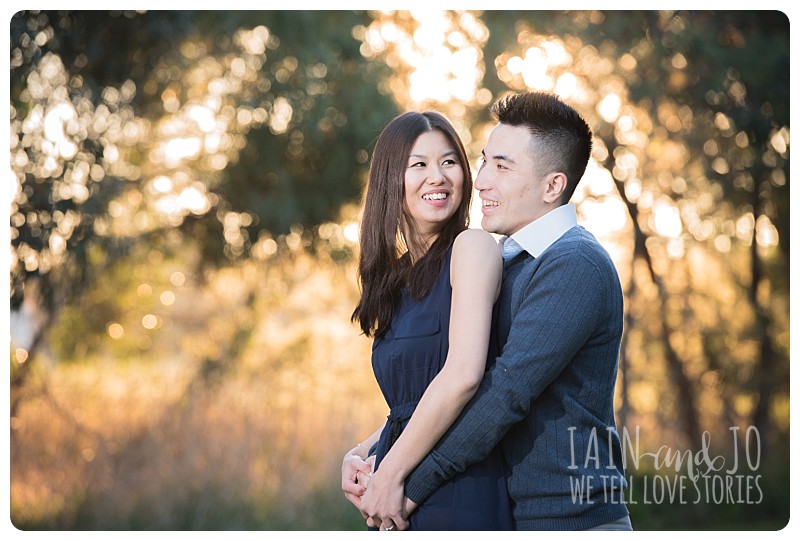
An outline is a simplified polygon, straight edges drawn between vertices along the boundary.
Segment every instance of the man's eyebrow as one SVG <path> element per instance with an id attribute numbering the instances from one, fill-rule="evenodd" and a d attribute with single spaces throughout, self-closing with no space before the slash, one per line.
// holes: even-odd
<path id="1" fill-rule="evenodd" d="M 497 155 L 493 155 L 492 158 L 494 160 L 501 161 L 505 161 L 512 164 L 516 165 L 516 162 L 508 156 L 503 154 L 499 154 Z M 484 150 L 482 150 L 481 153 L 484 158 L 486 158 L 486 155 Z"/>

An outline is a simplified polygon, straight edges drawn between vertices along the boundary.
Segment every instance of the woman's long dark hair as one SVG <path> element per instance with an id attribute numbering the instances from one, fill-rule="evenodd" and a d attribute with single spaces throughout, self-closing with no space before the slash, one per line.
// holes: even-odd
<path id="1" fill-rule="evenodd" d="M 350 319 L 358 322 L 365 335 L 380 337 L 388 330 L 393 315 L 400 301 L 402 287 L 407 286 L 412 297 L 419 300 L 429 293 L 441 269 L 448 250 L 458 234 L 468 227 L 472 187 L 472 177 L 463 145 L 454 128 L 444 116 L 435 112 L 408 112 L 395 117 L 381 132 L 373 152 L 360 229 L 360 254 L 358 272 L 361 289 L 361 297 Z M 435 241 L 421 258 L 413 264 L 407 251 L 412 243 L 418 242 L 411 218 L 407 214 L 404 202 L 404 178 L 411 150 L 420 134 L 439 130 L 456 149 L 464 175 L 462 199 L 455 213 L 443 227 Z M 413 238 L 406 238 L 404 226 L 410 231 L 406 233 Z"/>

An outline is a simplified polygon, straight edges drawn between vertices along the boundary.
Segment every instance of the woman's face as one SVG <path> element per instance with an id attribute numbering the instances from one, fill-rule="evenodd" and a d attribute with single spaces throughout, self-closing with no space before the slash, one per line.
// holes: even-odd
<path id="1" fill-rule="evenodd" d="M 414 221 L 417 231 L 430 243 L 446 223 L 456 212 L 462 200 L 464 183 L 464 164 L 460 163 L 457 151 L 442 132 L 435 130 L 420 135 L 414 144 L 409 155 L 404 180 L 405 202 L 410 219 Z"/>

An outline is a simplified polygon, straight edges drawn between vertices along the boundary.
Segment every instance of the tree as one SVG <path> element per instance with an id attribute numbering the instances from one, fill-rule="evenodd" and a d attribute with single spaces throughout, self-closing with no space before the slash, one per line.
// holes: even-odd
<path id="1" fill-rule="evenodd" d="M 770 406 L 788 395 L 788 344 L 783 338 L 788 328 L 788 108 L 788 20 L 779 12 L 591 12 L 486 12 L 483 17 L 492 34 L 486 48 L 496 53 L 497 79 L 488 78 L 485 84 L 495 92 L 535 88 L 558 91 L 581 109 L 594 128 L 596 140 L 595 159 L 612 173 L 619 197 L 628 210 L 633 236 L 625 351 L 625 383 L 653 379 L 644 369 L 655 355 L 664 360 L 671 386 L 660 390 L 661 411 L 672 407 L 686 441 L 698 445 L 703 428 L 727 429 L 722 423 L 737 422 L 754 425 L 771 434 Z M 718 418 L 700 414 L 710 403 L 723 412 Z M 638 335 L 637 343 L 651 345 L 648 351 L 634 349 L 630 339 Z M 710 282 L 703 274 L 716 273 Z"/>
<path id="2" fill-rule="evenodd" d="M 29 344 L 20 344 L 12 368 L 18 386 L 61 307 L 78 300 L 94 277 L 138 243 L 159 243 L 170 230 L 202 248 L 202 265 L 219 265 L 248 254 L 258 240 L 288 232 L 293 225 L 312 227 L 336 216 L 343 203 L 359 197 L 366 169 L 367 151 L 382 125 L 397 112 L 389 98 L 376 91 L 377 70 L 359 55 L 359 42 L 343 30 L 367 21 L 366 13 L 338 12 L 18 12 L 11 20 L 12 169 L 18 186 L 11 206 L 12 256 L 12 312 L 22 309 L 24 299 L 39 322 Z M 308 39 L 309 27 L 318 31 L 314 39 Z"/>

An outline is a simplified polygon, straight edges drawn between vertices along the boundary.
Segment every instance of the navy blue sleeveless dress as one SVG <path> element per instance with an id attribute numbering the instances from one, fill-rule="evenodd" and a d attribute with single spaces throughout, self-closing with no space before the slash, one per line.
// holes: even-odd
<path id="1" fill-rule="evenodd" d="M 378 383 L 390 409 L 387 423 L 376 446 L 376 469 L 407 423 L 426 388 L 444 365 L 449 348 L 449 328 L 452 291 L 449 279 L 451 248 L 431 292 L 419 302 L 412 299 L 407 290 L 403 289 L 401 302 L 393 317 L 390 329 L 382 337 L 373 340 L 372 365 Z M 473 465 L 441 486 L 410 516 L 410 530 L 513 530 L 512 509 L 506 486 L 503 464 L 499 449 L 495 449 L 489 457 Z"/>

